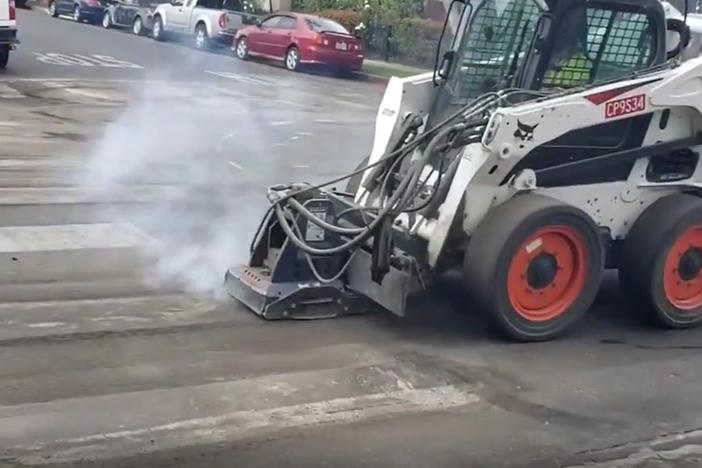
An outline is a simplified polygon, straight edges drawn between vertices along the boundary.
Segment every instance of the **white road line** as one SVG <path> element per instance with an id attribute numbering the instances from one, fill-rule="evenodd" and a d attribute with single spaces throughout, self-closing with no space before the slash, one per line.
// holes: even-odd
<path id="1" fill-rule="evenodd" d="M 229 95 L 235 97 L 249 97 L 249 95 L 245 93 L 236 91 L 221 87 L 217 87 L 216 89 L 218 93 L 223 94 Z"/>
<path id="2" fill-rule="evenodd" d="M 305 169 L 311 167 L 307 165 L 292 165 L 293 168 L 300 169 Z"/>
<path id="3" fill-rule="evenodd" d="M 296 135 L 301 136 L 311 136 L 314 134 L 307 132 L 296 132 Z"/>
<path id="4" fill-rule="evenodd" d="M 288 145 L 284 143 L 283 143 L 275 143 L 272 145 L 279 147 L 284 147 Z"/>
<path id="5" fill-rule="evenodd" d="M 14 99 L 26 97 L 26 96 L 15 89 L 6 84 L 0 83 L 0 98 L 7 99 Z"/>
<path id="6" fill-rule="evenodd" d="M 371 109 L 371 107 L 363 104 L 360 104 L 355 102 L 342 99 L 336 99 L 336 102 L 341 105 L 344 105 L 354 107 L 361 109 Z"/>
<path id="7" fill-rule="evenodd" d="M 52 89 L 66 88 L 66 84 L 64 83 L 58 82 L 58 80 L 52 80 L 50 81 L 46 81 L 42 84 L 47 88 L 54 88 Z M 75 81 L 72 79 L 70 80 L 65 80 L 68 81 Z"/>
<path id="8" fill-rule="evenodd" d="M 281 126 L 293 124 L 293 122 L 291 121 L 274 121 L 269 123 L 272 126 Z"/>
<path id="9" fill-rule="evenodd" d="M 233 161 L 229 161 L 229 164 L 234 167 L 240 170 L 244 169 L 243 168 L 242 166 Z"/>
<path id="10" fill-rule="evenodd" d="M 299 138 L 300 137 L 296 135 L 294 136 L 293 136 L 289 139 L 294 140 L 298 140 Z"/>
<path id="11" fill-rule="evenodd" d="M 304 104 L 298 102 L 282 99 L 275 98 L 275 102 L 278 104 L 283 104 L 295 107 L 305 107 Z"/>
<path id="12" fill-rule="evenodd" d="M 216 144 L 216 148 L 215 149 L 218 153 L 222 151 L 223 147 L 223 143 L 227 140 L 235 136 L 236 136 L 237 132 L 235 131 L 230 133 L 225 136 Z"/>
<path id="13" fill-rule="evenodd" d="M 7 454 L 21 463 L 29 465 L 44 465 L 50 463 L 68 463 L 86 459 L 99 460 L 125 454 L 146 453 L 199 444 L 209 444 L 241 440 L 254 435 L 287 429 L 353 422 L 392 415 L 443 411 L 478 403 L 481 399 L 468 389 L 450 385 L 422 389 L 402 388 L 392 391 L 303 403 L 264 409 L 235 411 L 212 416 L 173 421 L 146 428 L 134 428 L 96 433 L 45 442 L 37 442 L 31 445 L 5 447 Z M 38 414 L 35 419 L 40 421 L 55 416 Z M 17 416 L 18 424 L 30 424 Z"/>
<path id="14" fill-rule="evenodd" d="M 106 95 L 106 94 L 90 90 L 79 89 L 71 88 L 65 88 L 65 91 L 70 93 L 76 95 L 98 99 L 107 100 L 111 100 L 110 96 Z"/>
<path id="15" fill-rule="evenodd" d="M 337 121 L 330 119 L 314 119 L 313 122 L 318 123 L 334 123 Z"/>

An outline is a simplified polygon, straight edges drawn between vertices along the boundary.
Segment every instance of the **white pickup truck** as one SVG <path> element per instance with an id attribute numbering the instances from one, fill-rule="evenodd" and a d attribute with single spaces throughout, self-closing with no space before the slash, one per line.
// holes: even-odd
<path id="1" fill-rule="evenodd" d="M 0 0 L 0 70 L 4 69 L 7 65 L 9 58 L 10 51 L 13 50 L 17 43 L 16 14 L 15 0 Z"/>
<path id="2" fill-rule="evenodd" d="M 246 25 L 255 23 L 253 3 L 249 0 L 171 0 L 171 3 L 163 3 L 158 5 L 153 15 L 152 36 L 155 40 L 166 40 L 169 35 L 174 34 L 191 36 L 194 40 L 195 47 L 199 49 L 206 49 L 218 45 L 225 45 L 230 46 L 237 30 Z"/>

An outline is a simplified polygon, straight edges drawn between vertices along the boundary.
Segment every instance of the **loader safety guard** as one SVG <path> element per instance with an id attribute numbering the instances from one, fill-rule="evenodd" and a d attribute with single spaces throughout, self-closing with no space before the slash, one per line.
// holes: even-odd
<path id="1" fill-rule="evenodd" d="M 230 268 L 225 275 L 225 288 L 228 294 L 243 303 L 257 314 L 269 320 L 290 319 L 315 319 L 370 312 L 380 306 L 400 316 L 404 315 L 408 296 L 421 288 L 421 282 L 415 273 L 413 259 L 398 249 L 390 256 L 391 260 L 384 275 L 373 279 L 372 242 L 349 252 L 317 256 L 301 251 L 285 233 L 277 217 L 269 215 L 265 218 L 252 247 L 248 264 Z M 303 205 L 321 219 L 338 221 L 339 213 L 354 211 L 355 205 L 346 197 L 330 192 L 315 190 L 306 193 Z M 342 244 L 345 240 L 343 236 L 325 231 L 301 215 L 290 220 L 290 224 L 310 245 L 322 248 L 331 248 Z M 346 218 L 348 226 L 364 226 L 363 217 L 351 214 Z"/>

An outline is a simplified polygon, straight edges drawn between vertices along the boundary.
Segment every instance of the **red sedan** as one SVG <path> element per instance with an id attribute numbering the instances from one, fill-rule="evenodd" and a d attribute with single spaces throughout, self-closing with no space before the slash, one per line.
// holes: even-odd
<path id="1" fill-rule="evenodd" d="M 238 58 L 244 60 L 251 56 L 261 57 L 283 61 L 287 69 L 296 70 L 302 64 L 318 64 L 351 71 L 357 71 L 361 69 L 364 57 L 361 43 L 341 25 L 331 20 L 311 15 L 295 13 L 277 13 L 252 26 L 239 30 L 234 40 L 233 48 Z"/>

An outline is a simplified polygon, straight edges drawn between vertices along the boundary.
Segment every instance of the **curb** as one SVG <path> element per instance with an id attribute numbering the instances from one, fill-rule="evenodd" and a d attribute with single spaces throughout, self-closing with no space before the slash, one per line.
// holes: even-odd
<path id="1" fill-rule="evenodd" d="M 368 82 L 380 84 L 385 84 L 390 81 L 390 77 L 379 75 L 371 74 L 363 72 L 356 73 L 361 80 Z"/>

